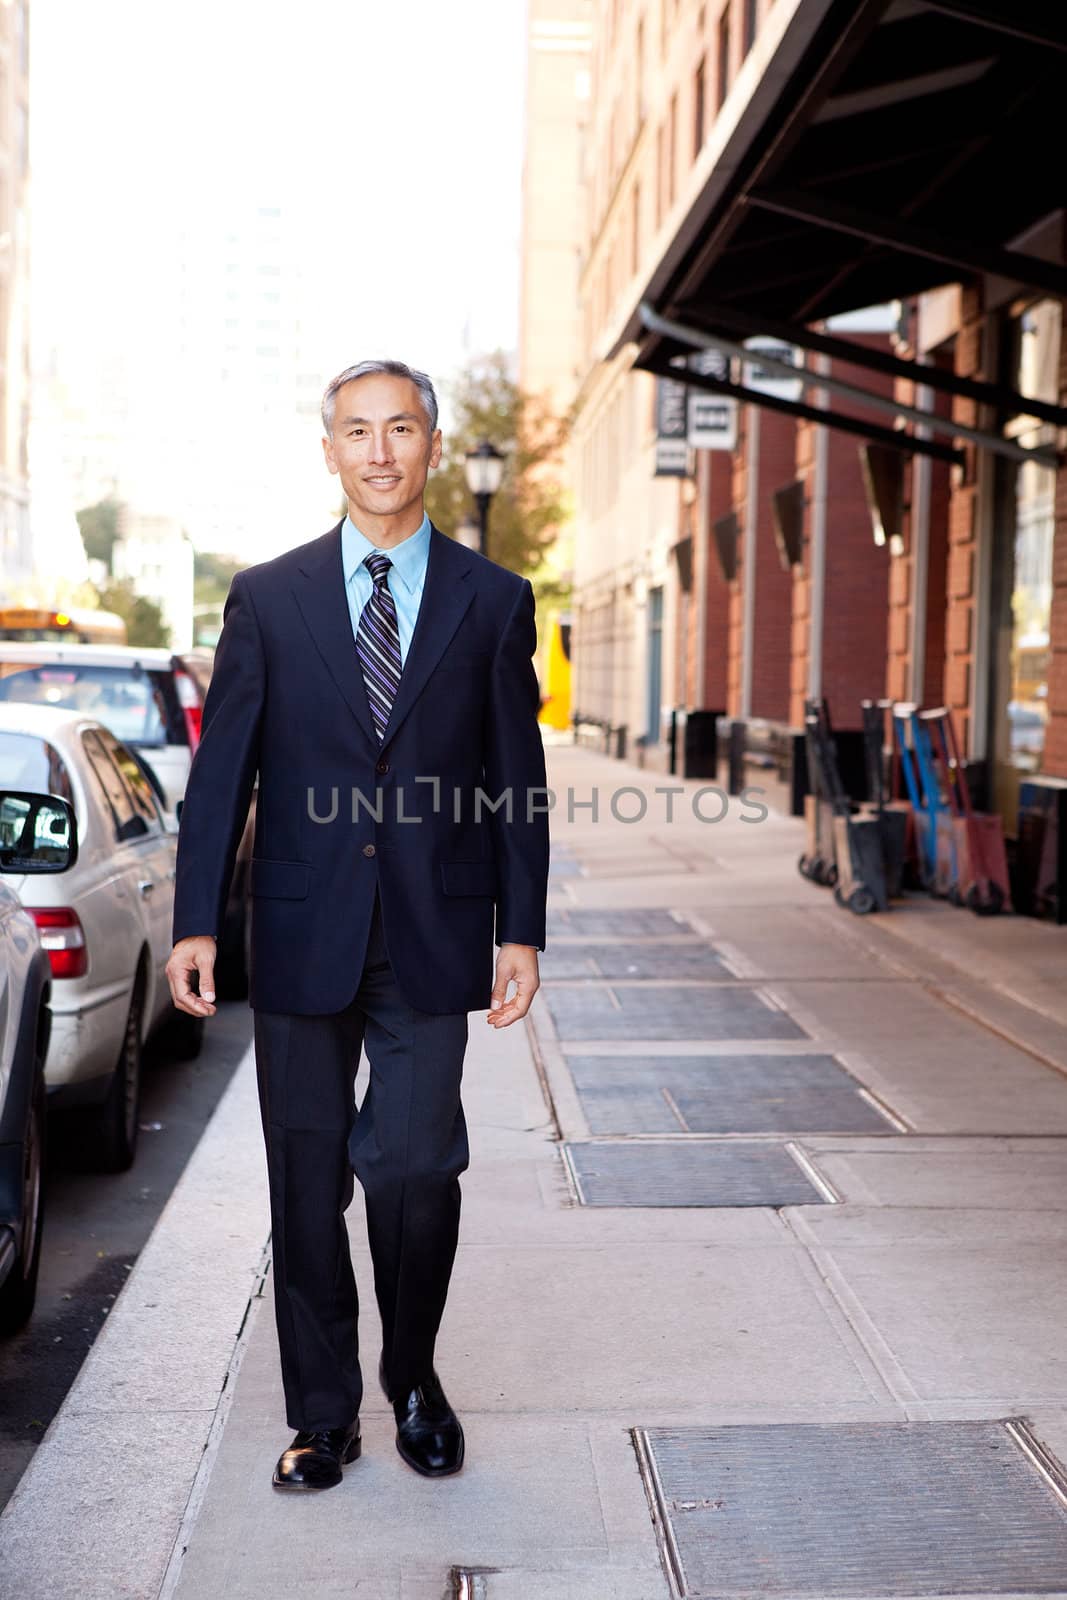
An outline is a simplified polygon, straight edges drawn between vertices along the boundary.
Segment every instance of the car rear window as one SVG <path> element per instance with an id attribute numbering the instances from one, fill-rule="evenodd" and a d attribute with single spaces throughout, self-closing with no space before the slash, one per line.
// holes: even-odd
<path id="1" fill-rule="evenodd" d="M 146 668 L 134 661 L 128 666 L 110 666 L 77 662 L 32 665 L 0 659 L 0 701 L 48 705 L 81 712 L 103 723 L 122 741 L 150 747 L 188 744 L 188 734 L 171 672 Z"/>
<path id="2" fill-rule="evenodd" d="M 37 736 L 15 732 L 0 731 L 0 789 L 20 790 L 59 795 L 74 803 L 74 797 L 68 771 L 58 751 L 48 742 Z"/>

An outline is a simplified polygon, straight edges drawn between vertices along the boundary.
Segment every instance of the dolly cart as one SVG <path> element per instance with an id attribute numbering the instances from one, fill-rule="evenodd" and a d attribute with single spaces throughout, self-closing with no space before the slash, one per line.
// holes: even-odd
<path id="1" fill-rule="evenodd" d="M 907 803 L 895 801 L 892 797 L 893 790 L 892 771 L 896 762 L 896 752 L 892 754 L 891 781 L 887 784 L 885 764 L 886 712 L 892 709 L 893 701 L 862 699 L 861 704 L 865 754 L 871 812 L 879 821 L 887 897 L 891 899 L 900 895 L 911 811 Z"/>
<path id="2" fill-rule="evenodd" d="M 929 732 L 920 721 L 917 704 L 897 701 L 893 706 L 892 713 L 898 753 L 914 820 L 920 883 L 930 893 L 945 893 L 947 888 L 939 886 L 938 861 L 939 817 L 947 817 L 947 809 L 942 800 L 936 779 Z"/>
<path id="3" fill-rule="evenodd" d="M 1010 882 L 1001 816 L 974 811 L 950 709 L 942 707 L 920 713 L 921 719 L 931 731 L 935 765 L 941 766 L 950 812 L 948 824 L 952 839 L 953 880 L 947 893 L 954 903 L 965 905 L 980 915 L 995 915 L 1006 907 L 1010 910 Z"/>
<path id="4" fill-rule="evenodd" d="M 805 745 L 808 779 L 808 792 L 803 799 L 807 838 L 806 849 L 797 862 L 801 875 L 823 886 L 832 887 L 837 883 L 838 870 L 835 860 L 832 822 L 836 796 L 844 794 L 837 763 L 826 697 L 805 699 Z"/>
<path id="5" fill-rule="evenodd" d="M 814 754 L 820 790 L 829 799 L 836 872 L 834 895 L 837 902 L 857 914 L 886 909 L 888 903 L 883 862 L 879 819 L 875 816 L 859 814 L 859 807 L 854 805 L 841 782 L 833 744 L 823 719 L 816 714 L 806 717 L 806 731 Z"/>

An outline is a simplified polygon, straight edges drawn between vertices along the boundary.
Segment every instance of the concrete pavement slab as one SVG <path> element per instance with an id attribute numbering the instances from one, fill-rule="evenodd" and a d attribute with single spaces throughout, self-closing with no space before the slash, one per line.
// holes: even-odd
<path id="1" fill-rule="evenodd" d="M 898 1376 L 909 1399 L 984 1399 L 993 1412 L 1059 1403 L 1067 1392 L 1067 1356 L 1062 1333 L 1067 1312 L 1067 1281 L 1050 1270 L 1050 1262 L 1063 1261 L 1067 1239 L 1067 1215 L 1063 1212 L 996 1211 L 853 1207 L 792 1212 L 788 1220 L 799 1238 L 807 1239 L 847 1317 L 860 1330 L 877 1330 L 870 1346 L 890 1357 L 884 1371 Z"/>
<path id="2" fill-rule="evenodd" d="M 62 1409 L 36 1452 L 0 1525 L 0 1595 L 5 1600 L 145 1600 L 158 1595 L 211 1427 L 213 1409 L 201 1411 L 145 1412 L 108 1415 L 69 1415 Z"/>
<path id="3" fill-rule="evenodd" d="M 248 1306 L 262 1279 L 267 1234 L 266 1182 L 252 1052 L 246 1054 L 64 1402 L 0 1518 L 0 1595 L 29 1600 L 114 1600 L 115 1596 L 157 1596 L 213 1428 L 217 1426 Z"/>
<path id="4" fill-rule="evenodd" d="M 1041 1138 L 925 1139 L 920 1135 L 881 1144 L 853 1145 L 808 1134 L 803 1141 L 823 1172 L 851 1201 L 884 1207 L 974 1209 L 986 1212 L 986 1227 L 995 1226 L 999 1213 L 1061 1213 L 1067 1209 L 1067 1141 Z"/>

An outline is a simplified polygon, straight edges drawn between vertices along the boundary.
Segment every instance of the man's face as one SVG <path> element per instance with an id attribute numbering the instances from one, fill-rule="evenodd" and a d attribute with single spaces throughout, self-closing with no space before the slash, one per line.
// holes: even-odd
<path id="1" fill-rule="evenodd" d="M 397 517 L 421 505 L 429 469 L 439 465 L 442 445 L 440 429 L 431 434 L 418 389 L 410 379 L 377 372 L 345 383 L 335 396 L 333 437 L 322 440 L 328 468 L 339 477 L 353 513 L 372 519 Z"/>

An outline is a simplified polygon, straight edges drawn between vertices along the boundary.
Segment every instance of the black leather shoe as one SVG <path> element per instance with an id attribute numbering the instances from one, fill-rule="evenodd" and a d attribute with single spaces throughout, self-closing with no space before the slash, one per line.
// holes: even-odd
<path id="1" fill-rule="evenodd" d="M 356 1460 L 361 1452 L 361 1436 L 358 1419 L 350 1427 L 325 1430 L 302 1430 L 297 1432 L 290 1446 L 279 1458 L 273 1477 L 273 1485 L 278 1488 L 316 1490 L 335 1486 L 342 1481 L 342 1466 Z"/>
<path id="2" fill-rule="evenodd" d="M 434 1477 L 449 1475 L 460 1471 L 464 1461 L 465 1445 L 462 1427 L 445 1396 L 436 1372 L 405 1395 L 394 1399 L 390 1392 L 383 1359 L 379 1365 L 379 1379 L 384 1392 L 392 1404 L 397 1424 L 396 1442 L 398 1451 L 407 1464 L 422 1475 Z"/>

